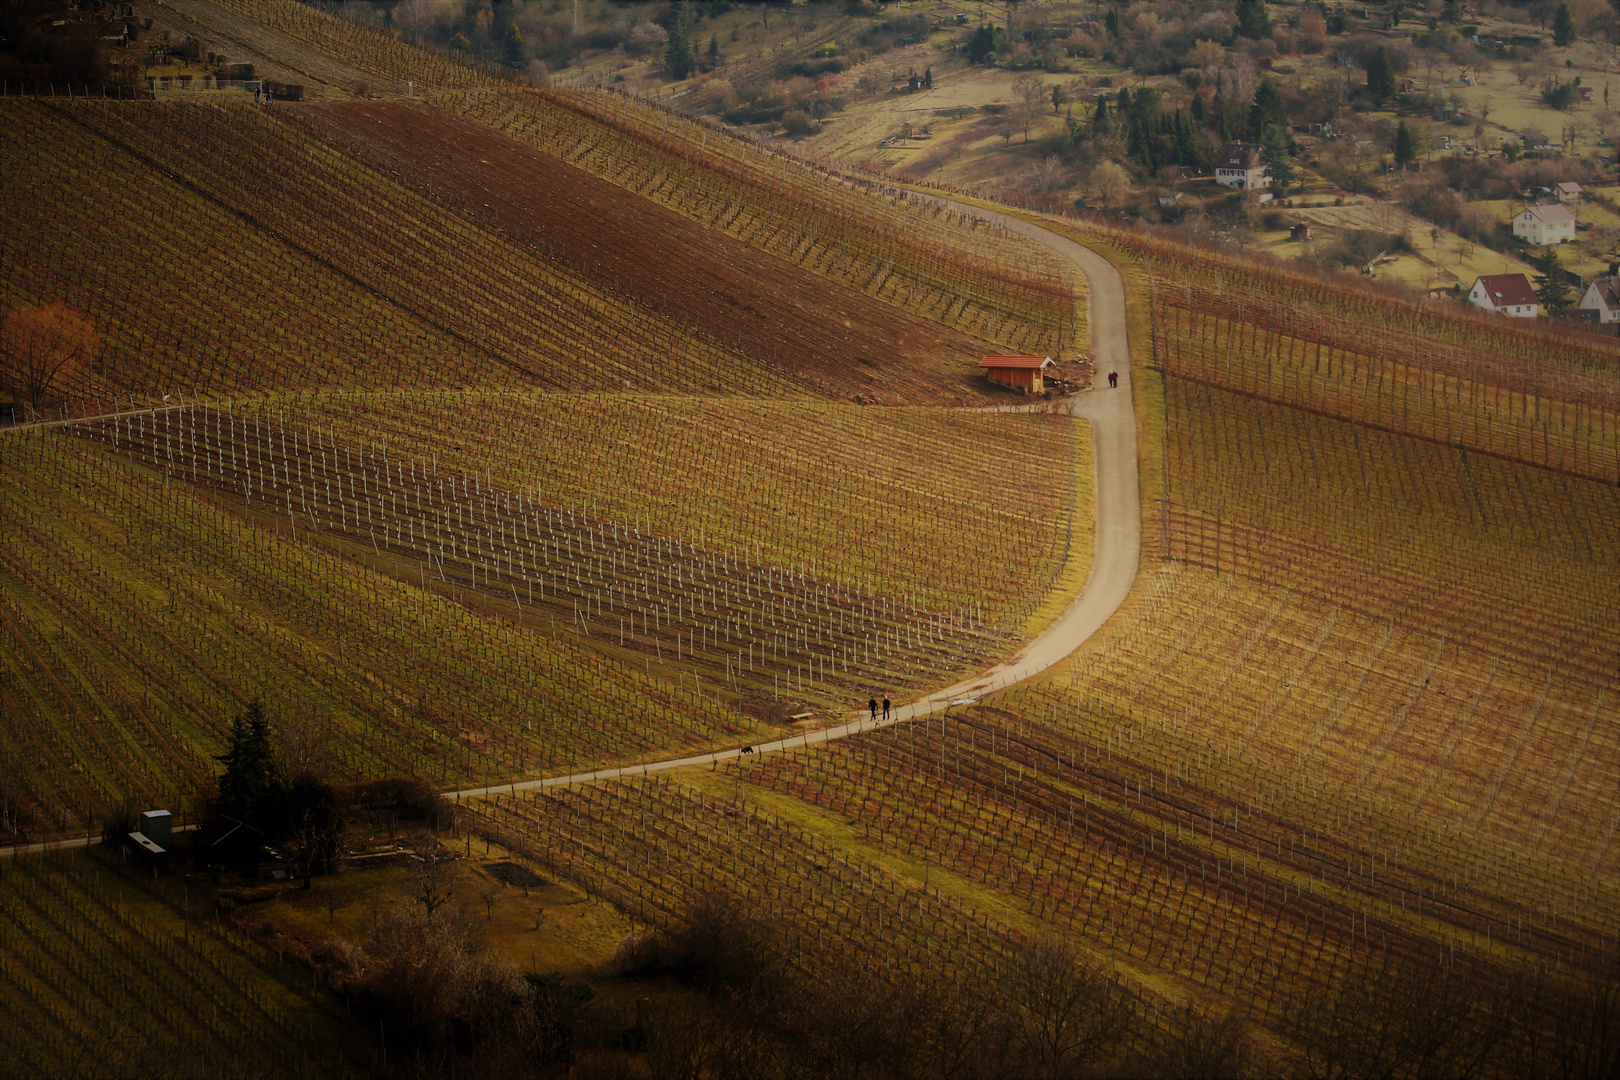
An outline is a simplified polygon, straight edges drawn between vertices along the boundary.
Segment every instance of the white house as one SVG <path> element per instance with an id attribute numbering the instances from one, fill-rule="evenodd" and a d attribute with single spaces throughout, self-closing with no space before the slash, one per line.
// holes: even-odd
<path id="1" fill-rule="evenodd" d="M 1592 309 L 1598 312 L 1599 323 L 1606 324 L 1620 321 L 1620 277 L 1611 275 L 1596 278 L 1589 284 L 1578 305 L 1582 309 Z"/>
<path id="2" fill-rule="evenodd" d="M 1233 143 L 1223 153 L 1215 171 L 1216 182 L 1221 185 L 1239 190 L 1250 190 L 1270 184 L 1269 172 L 1263 159 L 1261 147 L 1253 144 Z"/>
<path id="3" fill-rule="evenodd" d="M 1573 241 L 1575 234 L 1575 215 L 1563 205 L 1530 206 L 1515 217 L 1512 230 L 1514 235 L 1535 245 L 1542 246 Z"/>
<path id="4" fill-rule="evenodd" d="M 1579 183 L 1572 181 L 1568 182 L 1559 182 L 1553 186 L 1560 203 L 1575 203 L 1581 201 L 1584 191 L 1583 187 Z"/>
<path id="5" fill-rule="evenodd" d="M 1469 294 L 1469 301 L 1475 305 L 1511 317 L 1536 318 L 1539 310 L 1539 300 L 1529 282 L 1523 274 L 1485 275 L 1477 278 Z"/>

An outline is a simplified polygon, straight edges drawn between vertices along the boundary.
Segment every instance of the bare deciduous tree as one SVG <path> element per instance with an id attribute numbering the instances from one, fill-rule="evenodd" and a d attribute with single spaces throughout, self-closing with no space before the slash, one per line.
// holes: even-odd
<path id="1" fill-rule="evenodd" d="M 1030 129 L 1034 122 L 1043 115 L 1048 93 L 1040 78 L 1032 74 L 1021 75 L 1013 84 L 1012 88 L 1015 98 L 1013 109 L 1013 117 L 1023 132 L 1024 142 L 1028 143 Z"/>
<path id="2" fill-rule="evenodd" d="M 437 911 L 451 900 L 454 896 L 449 883 L 448 864 L 454 857 L 430 837 L 424 837 L 411 845 L 416 858 L 414 881 L 415 891 L 414 902 L 423 906 L 427 917 L 431 919 Z"/>
<path id="3" fill-rule="evenodd" d="M 77 368 L 88 364 L 100 351 L 101 341 L 90 321 L 59 301 L 44 306 L 12 308 L 0 324 L 0 369 L 15 394 L 26 397 L 35 413 L 58 381 L 67 378 Z"/>
<path id="4" fill-rule="evenodd" d="M 1117 989 L 1102 971 L 1086 960 L 1066 941 L 1052 939 L 1030 943 L 1014 959 L 1005 986 L 1006 1006 L 1031 1075 L 1046 1078 L 1072 1075 L 1072 1071 L 1120 1044 L 1135 1019 L 1130 999 Z"/>
<path id="5" fill-rule="evenodd" d="M 1088 179 L 1088 185 L 1095 198 L 1101 203 L 1106 205 L 1120 199 L 1130 188 L 1130 176 L 1121 165 L 1111 160 L 1106 160 L 1099 163 L 1092 169 Z"/>
<path id="6" fill-rule="evenodd" d="M 499 897 L 499 890 L 497 886 L 491 884 L 481 888 L 478 894 L 486 908 L 486 922 L 492 922 L 493 909 Z"/>

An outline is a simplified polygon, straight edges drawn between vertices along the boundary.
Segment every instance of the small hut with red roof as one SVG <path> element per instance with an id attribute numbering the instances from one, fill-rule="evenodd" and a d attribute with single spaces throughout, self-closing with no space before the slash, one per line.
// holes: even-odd
<path id="1" fill-rule="evenodd" d="M 1044 391 L 1043 371 L 1055 362 L 1049 357 L 1012 355 L 993 355 L 984 357 L 981 365 L 990 381 L 1027 393 L 1038 394 Z"/>

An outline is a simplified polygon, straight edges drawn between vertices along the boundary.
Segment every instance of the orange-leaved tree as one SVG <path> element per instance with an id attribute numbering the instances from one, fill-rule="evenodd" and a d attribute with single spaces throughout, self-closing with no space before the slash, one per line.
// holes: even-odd
<path id="1" fill-rule="evenodd" d="M 100 351 L 101 341 L 90 320 L 60 301 L 36 307 L 22 306 L 11 309 L 0 323 L 0 373 L 16 396 L 26 397 L 36 414 L 52 387 L 92 360 Z"/>

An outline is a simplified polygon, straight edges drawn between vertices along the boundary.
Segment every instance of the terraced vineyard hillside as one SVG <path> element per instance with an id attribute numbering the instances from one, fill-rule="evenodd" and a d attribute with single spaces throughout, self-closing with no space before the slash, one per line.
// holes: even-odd
<path id="1" fill-rule="evenodd" d="M 3 1076 L 94 1075 L 197 1077 L 255 1072 L 268 1060 L 285 1062 L 300 1075 L 343 1077 L 368 1073 L 370 1055 L 358 1060 L 340 1044 L 347 1028 L 327 1002 L 318 1001 L 273 954 L 223 929 L 200 902 L 189 912 L 177 911 L 113 861 L 80 854 L 17 860 L 0 880 L 0 1002 L 6 1011 L 8 1035 L 0 1067 Z"/>
<path id="2" fill-rule="evenodd" d="M 570 792 L 497 803 L 488 826 L 530 837 L 537 858 L 593 878 L 649 920 L 678 918 L 694 864 L 710 887 L 752 900 L 786 891 L 814 948 L 838 925 L 840 962 L 871 964 L 897 978 L 978 963 L 1021 934 L 1064 934 L 1101 955 L 1164 1023 L 1186 1001 L 1216 1016 L 1233 1007 L 1278 1041 L 1266 1053 L 1328 1061 L 1361 1050 L 1354 1008 L 1386 1009 L 1410 986 L 1429 1011 L 1388 1033 L 1458 1059 L 1489 1046 L 1488 1075 L 1600 1075 L 1614 1049 L 1603 1020 L 1620 957 L 1619 743 L 1614 739 L 1620 648 L 1612 567 L 1620 563 L 1620 496 L 1612 461 L 1620 364 L 1611 348 L 1469 323 L 1392 303 L 1381 319 L 1406 333 L 1356 335 L 1357 319 L 1382 311 L 1356 291 L 1297 276 L 1249 274 L 1240 298 L 1229 294 L 1244 265 L 1099 229 L 1053 223 L 1081 238 L 1151 259 L 1134 283 L 1141 304 L 1153 517 L 1145 531 L 1160 560 L 1119 619 L 1053 678 L 902 728 L 734 767 L 727 778 L 636 784 L 621 797 Z M 687 801 L 741 800 L 762 820 L 749 826 L 780 856 L 739 863 L 710 856 L 740 826 L 691 816 Z M 823 845 L 850 868 L 822 874 L 792 870 L 795 845 Z M 1487 1038 L 1471 1025 L 1528 992 Z M 1296 304 L 1282 336 L 1274 295 Z M 854 937 L 838 911 L 861 910 Z M 684 858 L 676 875 L 655 853 Z M 962 911 L 924 917 L 931 904 Z"/>
<path id="3" fill-rule="evenodd" d="M 204 815 L 233 719 L 258 698 L 283 731 L 315 729 L 336 780 L 418 777 L 442 789 L 480 786 L 452 817 L 527 865 L 500 886 L 566 878 L 647 930 L 619 950 L 618 969 L 654 973 L 697 904 L 713 899 L 777 927 L 771 961 L 820 987 L 1006 986 L 1027 976 L 1031 943 L 1063 941 L 1136 1016 L 1091 1052 L 1097 1066 L 1154 1075 L 1612 1076 L 1620 1056 L 1620 737 L 1620 349 L 1602 339 L 1543 332 L 1085 221 L 1040 218 L 1123 268 L 1135 351 L 1126 382 L 1141 430 L 1142 571 L 1127 605 L 1069 661 L 1033 680 L 903 723 L 812 746 L 807 730 L 873 698 L 937 689 L 1009 656 L 1086 579 L 1094 465 L 1121 440 L 1092 442 L 1067 402 L 1043 412 L 959 409 L 998 400 L 969 373 L 983 351 L 1052 353 L 1083 383 L 1084 302 L 1073 268 L 1017 232 L 821 170 L 619 94 L 517 86 L 288 0 L 217 0 L 235 19 L 427 98 L 269 111 L 213 104 L 0 101 L 0 203 L 11 216 L 0 286 L 8 308 L 62 300 L 85 313 L 107 344 L 50 402 L 62 421 L 0 432 L 0 820 L 10 838 L 81 835 L 132 800 Z M 5 1060 L 10 1071 L 69 1071 L 89 1030 L 131 1033 L 219 1073 L 269 1042 L 315 1047 L 348 1021 L 333 1001 L 301 1002 L 225 930 L 192 971 L 153 923 L 191 938 L 189 887 L 132 924 L 86 861 L 8 867 L 0 899 L 15 914 L 0 993 L 40 1027 Z M 634 1071 L 674 1045 L 639 1013 L 596 1049 Z M 736 996 L 700 1019 L 718 1043 L 745 1037 Z M 517 790 L 517 781 L 617 765 L 618 779 Z M 432 921 L 437 840 L 409 862 Z M 1029 1011 L 1005 1010 L 984 1039 L 1028 1040 Z M 630 766 L 691 755 L 704 766 L 641 776 Z M 659 1008 L 689 1009 L 693 990 L 658 984 Z"/>

